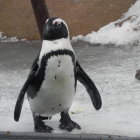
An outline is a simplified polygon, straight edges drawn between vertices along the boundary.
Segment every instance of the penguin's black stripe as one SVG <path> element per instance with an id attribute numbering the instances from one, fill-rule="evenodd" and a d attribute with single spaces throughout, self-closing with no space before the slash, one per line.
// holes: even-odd
<path id="1" fill-rule="evenodd" d="M 45 56 L 47 61 L 50 57 L 54 56 L 63 55 L 67 55 L 71 56 L 73 63 L 75 63 L 75 56 L 73 52 L 70 50 L 65 49 L 61 50 L 51 51 L 49 54 L 48 52 Z"/>
<path id="2" fill-rule="evenodd" d="M 72 59 L 72 60 L 74 67 L 74 76 L 76 73 L 75 68 L 76 64 L 75 59 L 75 54 L 70 50 L 65 49 L 61 50 L 52 51 L 49 53 L 45 54 L 42 58 L 40 64 L 41 62 L 40 67 L 36 75 L 32 81 L 29 87 L 28 88 L 28 92 L 27 90 L 28 96 L 29 97 L 33 99 L 36 95 L 37 97 L 37 92 L 39 91 L 42 84 L 44 80 L 45 76 L 45 71 L 47 66 L 48 60 L 49 59 L 54 56 L 67 55 L 69 55 Z M 75 82 L 75 88 L 76 86 L 76 80 Z"/>

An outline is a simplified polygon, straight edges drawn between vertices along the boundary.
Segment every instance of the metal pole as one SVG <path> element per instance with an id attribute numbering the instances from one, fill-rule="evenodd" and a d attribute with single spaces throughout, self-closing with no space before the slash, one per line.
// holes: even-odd
<path id="1" fill-rule="evenodd" d="M 42 39 L 43 35 L 43 29 L 46 19 L 49 18 L 49 14 L 46 3 L 45 4 L 45 0 L 31 0 L 31 2 L 33 9 L 35 17 L 37 24 L 41 39 Z"/>

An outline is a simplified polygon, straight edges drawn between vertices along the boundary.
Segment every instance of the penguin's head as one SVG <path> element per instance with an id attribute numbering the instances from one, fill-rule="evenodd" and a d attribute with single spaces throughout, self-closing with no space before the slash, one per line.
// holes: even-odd
<path id="1" fill-rule="evenodd" d="M 66 23 L 63 19 L 59 18 L 55 18 L 51 17 L 52 18 L 48 18 L 46 21 L 46 22 L 44 26 L 43 36 L 43 40 L 47 40 L 51 41 L 60 39 L 65 38 L 69 38 L 69 34 L 68 27 Z"/>

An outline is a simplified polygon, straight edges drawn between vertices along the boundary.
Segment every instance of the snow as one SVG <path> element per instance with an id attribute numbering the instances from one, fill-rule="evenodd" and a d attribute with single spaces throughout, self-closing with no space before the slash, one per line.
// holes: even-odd
<path id="1" fill-rule="evenodd" d="M 72 38 L 73 41 L 82 40 L 83 40 L 92 44 L 113 44 L 117 45 L 132 44 L 137 44 L 140 40 L 140 10 L 139 6 L 140 4 L 140 0 L 137 0 L 135 4 L 131 6 L 131 7 L 128 11 L 128 12 L 124 14 L 122 18 L 116 21 L 112 22 L 105 26 L 99 29 L 97 32 L 93 31 L 93 32 L 88 34 L 85 36 L 80 35 Z"/>
<path id="2" fill-rule="evenodd" d="M 0 32 L 0 42 L 15 42 L 22 41 L 26 41 L 26 39 L 19 39 L 16 37 L 11 37 L 3 36 L 3 32 Z"/>

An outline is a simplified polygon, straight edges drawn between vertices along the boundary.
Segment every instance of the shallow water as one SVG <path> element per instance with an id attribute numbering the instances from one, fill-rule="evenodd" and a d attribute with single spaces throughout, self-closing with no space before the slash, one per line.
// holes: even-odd
<path id="1" fill-rule="evenodd" d="M 73 43 L 74 50 L 81 65 L 88 74 L 93 80 L 97 86 L 100 92 L 103 101 L 103 105 L 101 111 L 96 111 L 93 107 L 86 91 L 82 85 L 78 84 L 77 92 L 72 106 L 70 112 L 72 119 L 79 123 L 83 130 L 75 130 L 71 133 L 77 133 L 110 134 L 132 136 L 140 136 L 140 117 L 140 82 L 134 79 L 136 70 L 140 68 L 140 46 L 120 46 L 108 45 L 104 46 L 100 45 L 91 45 L 87 43 L 82 42 Z M 21 117 L 19 122 L 14 122 L 13 117 L 13 112 L 15 103 L 19 92 L 27 76 L 32 63 L 40 48 L 41 44 L 40 42 L 19 42 L 15 43 L 0 43 L 0 110 L 0 131 L 21 131 L 28 132 L 33 131 L 33 123 L 31 113 L 28 104 L 27 100 L 25 100 L 23 109 L 21 113 Z M 53 119 L 47 123 L 54 128 L 54 133 L 67 133 L 58 129 L 59 122 L 59 115 L 57 115 L 52 118 Z"/>

